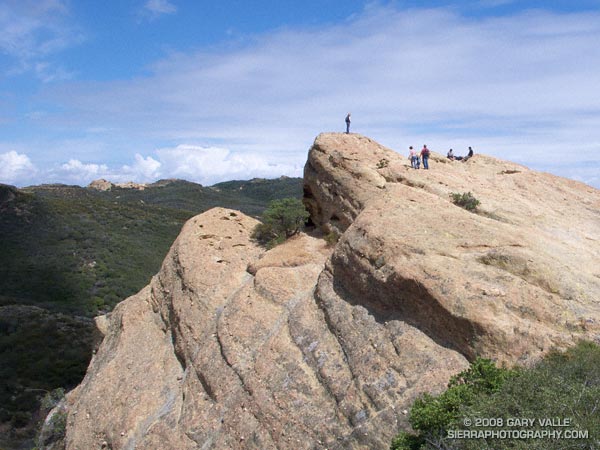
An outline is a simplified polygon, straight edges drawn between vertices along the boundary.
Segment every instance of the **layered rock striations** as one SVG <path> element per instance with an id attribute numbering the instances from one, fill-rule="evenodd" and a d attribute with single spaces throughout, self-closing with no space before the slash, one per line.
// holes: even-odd
<path id="1" fill-rule="evenodd" d="M 410 169 L 407 159 L 367 138 L 352 134 L 322 134 L 314 141 L 305 169 L 305 199 L 313 223 L 326 233 L 340 234 L 337 244 L 329 247 L 318 232 L 300 235 L 267 252 L 249 239 L 256 220 L 235 211 L 217 208 L 189 220 L 150 285 L 122 303 L 112 313 L 105 338 L 80 386 L 69 395 L 66 446 L 70 449 L 110 448 L 115 449 L 308 449 L 389 448 L 390 439 L 407 423 L 406 410 L 419 393 L 442 391 L 450 376 L 467 367 L 469 360 L 480 354 L 509 364 L 531 362 L 552 348 L 569 346 L 581 338 L 600 340 L 600 193 L 593 188 L 478 154 L 466 162 L 451 162 L 432 154 L 429 171 Z M 471 191 L 481 202 L 479 214 L 469 212 L 451 203 L 449 193 Z"/>

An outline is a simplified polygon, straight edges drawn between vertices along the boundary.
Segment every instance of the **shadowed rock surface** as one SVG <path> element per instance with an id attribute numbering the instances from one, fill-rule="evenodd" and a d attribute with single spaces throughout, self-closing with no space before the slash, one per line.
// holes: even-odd
<path id="1" fill-rule="evenodd" d="M 266 253 L 248 238 L 257 221 L 238 212 L 217 208 L 189 220 L 150 286 L 120 304 L 111 315 L 105 339 L 80 386 L 68 396 L 67 449 L 237 449 L 343 449 L 352 448 L 387 449 L 398 428 L 407 427 L 405 411 L 419 393 L 443 391 L 450 376 L 467 367 L 468 361 L 478 354 L 511 364 L 531 362 L 553 347 L 567 347 L 583 337 L 600 341 L 600 194 L 594 188 L 478 154 L 466 162 L 451 162 L 433 153 L 429 171 L 411 169 L 406 158 L 361 135 L 321 134 L 311 149 L 305 170 L 305 199 L 313 222 L 324 231 L 342 234 L 335 247 L 328 247 L 318 233 L 299 235 Z M 452 204 L 449 193 L 470 191 L 482 202 L 478 215 Z"/>

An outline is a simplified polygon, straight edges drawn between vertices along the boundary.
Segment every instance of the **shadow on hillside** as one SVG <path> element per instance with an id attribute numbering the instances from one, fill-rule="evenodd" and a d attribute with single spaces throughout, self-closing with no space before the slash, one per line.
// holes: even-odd
<path id="1" fill-rule="evenodd" d="M 84 376 L 92 354 L 95 337 L 95 327 L 91 319 L 75 318 L 60 314 L 52 313 L 39 307 L 20 305 L 0 306 L 0 377 L 3 381 L 0 390 L 0 426 L 9 428 L 5 437 L 16 443 L 27 443 L 34 437 L 42 417 L 38 413 L 41 398 L 49 392 L 60 387 L 69 390 L 78 385 Z"/>

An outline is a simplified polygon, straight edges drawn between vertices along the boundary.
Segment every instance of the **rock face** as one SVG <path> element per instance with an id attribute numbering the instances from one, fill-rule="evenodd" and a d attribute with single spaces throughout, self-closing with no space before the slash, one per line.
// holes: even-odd
<path id="1" fill-rule="evenodd" d="M 290 449 L 387 449 L 398 428 L 407 427 L 405 411 L 419 393 L 443 391 L 449 377 L 468 366 L 468 360 L 479 354 L 511 364 L 532 361 L 553 347 L 567 347 L 580 338 L 600 340 L 600 193 L 593 188 L 478 154 L 466 162 L 451 162 L 433 153 L 429 171 L 410 169 L 407 159 L 360 135 L 324 134 L 316 138 L 305 169 L 305 199 L 314 225 L 341 236 L 335 247 L 329 247 L 319 233 L 302 234 L 267 252 L 253 244 L 249 236 L 257 221 L 238 212 L 217 208 L 189 220 L 150 285 L 118 306 L 111 315 L 106 336 L 81 385 L 68 396 L 67 449 Z M 449 193 L 470 191 L 482 202 L 478 215 L 452 204 Z"/>
<path id="2" fill-rule="evenodd" d="M 135 183 L 131 181 L 122 183 L 113 183 L 104 179 L 98 179 L 93 181 L 87 186 L 89 189 L 93 189 L 101 191 L 109 191 L 116 187 L 126 189 L 144 190 L 147 186 L 144 184 Z"/>
<path id="3" fill-rule="evenodd" d="M 111 190 L 114 186 L 114 184 L 107 180 L 103 179 L 98 179 L 93 181 L 87 186 L 89 189 L 93 189 L 101 191 L 107 191 Z"/>

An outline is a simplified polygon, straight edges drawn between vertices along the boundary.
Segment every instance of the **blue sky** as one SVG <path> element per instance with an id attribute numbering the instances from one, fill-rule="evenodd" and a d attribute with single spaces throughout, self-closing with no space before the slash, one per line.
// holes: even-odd
<path id="1" fill-rule="evenodd" d="M 224 180 L 302 174 L 306 153 L 318 132 L 343 130 L 345 113 L 352 111 L 354 130 L 398 151 L 424 144 L 443 154 L 451 147 L 460 155 L 471 145 L 475 150 L 600 187 L 600 0 L 560 1 L 477 0 L 460 2 L 434 1 L 362 1 L 350 0 L 258 1 L 108 0 L 100 2 L 65 0 L 0 0 L 0 182 L 21 186 L 49 182 L 86 185 L 95 178 L 144 182 L 173 177 L 209 184 Z"/>

